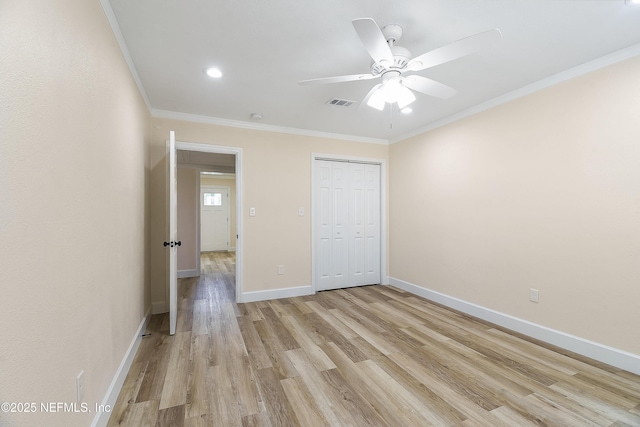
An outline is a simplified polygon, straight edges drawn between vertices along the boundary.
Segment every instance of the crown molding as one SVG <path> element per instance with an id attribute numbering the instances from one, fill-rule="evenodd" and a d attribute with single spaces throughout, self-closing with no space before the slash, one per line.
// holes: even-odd
<path id="1" fill-rule="evenodd" d="M 316 131 L 311 130 L 272 125 L 263 124 L 206 116 L 171 111 L 156 109 L 151 109 L 151 115 L 156 118 L 172 119 L 200 123 L 210 124 L 231 127 L 262 131 L 282 133 L 306 136 L 368 143 L 377 144 L 388 145 L 389 141 L 385 139 L 381 139 Z"/>
<path id="2" fill-rule="evenodd" d="M 467 109 L 429 124 L 413 131 L 402 135 L 389 141 L 390 145 L 424 133 L 476 114 L 536 92 L 583 75 L 634 57 L 640 55 L 640 44 L 636 44 L 626 48 L 612 53 L 564 71 L 533 83 Z"/>
<path id="3" fill-rule="evenodd" d="M 100 3 L 119 46 L 122 54 L 127 65 L 139 91 L 150 113 L 152 111 L 151 104 L 143 85 L 140 79 L 129 51 L 121 31 L 116 17 L 110 4 L 109 0 L 100 0 Z"/>

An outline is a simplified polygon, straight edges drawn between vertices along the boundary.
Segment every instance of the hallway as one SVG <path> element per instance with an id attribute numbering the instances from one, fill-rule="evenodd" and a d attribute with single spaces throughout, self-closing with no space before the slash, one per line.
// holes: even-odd
<path id="1" fill-rule="evenodd" d="M 169 336 L 169 313 L 152 316 L 147 329 L 151 335 L 143 339 L 111 415 L 108 426 L 179 426 L 202 425 L 198 422 L 193 424 L 184 419 L 209 414 L 208 401 L 217 402 L 216 396 L 235 399 L 231 383 L 226 376 L 238 374 L 236 367 L 242 372 L 249 372 L 248 366 L 241 363 L 238 367 L 235 362 L 242 362 L 242 357 L 235 357 L 243 352 L 242 337 L 235 319 L 238 314 L 235 298 L 235 252 L 202 252 L 201 265 L 203 273 L 200 277 L 179 279 L 178 286 L 178 322 L 175 336 Z M 227 402 L 222 399 L 217 409 L 225 410 Z"/>

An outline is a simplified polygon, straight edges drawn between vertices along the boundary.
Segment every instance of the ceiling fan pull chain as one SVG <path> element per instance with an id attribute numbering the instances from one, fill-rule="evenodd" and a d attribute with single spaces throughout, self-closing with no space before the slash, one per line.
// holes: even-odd
<path id="1" fill-rule="evenodd" d="M 392 131 L 393 127 L 393 104 L 390 104 L 390 128 Z"/>

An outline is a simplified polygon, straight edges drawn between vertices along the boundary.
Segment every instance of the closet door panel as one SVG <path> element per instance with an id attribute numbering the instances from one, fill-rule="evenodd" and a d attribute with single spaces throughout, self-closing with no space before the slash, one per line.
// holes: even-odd
<path id="1" fill-rule="evenodd" d="M 331 284 L 331 276 L 332 218 L 332 195 L 331 170 L 332 166 L 331 162 L 319 161 L 316 164 L 316 212 L 315 212 L 317 224 L 316 260 L 316 285 L 318 289 L 329 289 Z"/>
<path id="2" fill-rule="evenodd" d="M 380 190 L 380 165 L 365 165 L 364 181 L 363 185 L 365 194 L 363 205 L 364 205 L 364 224 L 363 228 L 364 242 L 363 260 L 364 264 L 364 271 L 363 284 L 377 284 L 381 283 L 381 270 L 380 265 L 381 261 L 380 240 L 381 229 L 380 224 L 381 219 Z"/>
<path id="3" fill-rule="evenodd" d="M 332 162 L 333 213 L 333 228 L 332 279 L 331 288 L 334 289 L 348 286 L 349 261 L 348 254 L 348 243 L 349 235 L 348 212 L 349 208 L 348 203 L 348 187 L 349 183 L 348 168 L 348 163 L 342 162 Z"/>
<path id="4" fill-rule="evenodd" d="M 315 168 L 316 172 L 316 239 L 315 246 L 316 250 L 315 269 L 317 290 L 334 289 L 369 284 L 380 283 L 380 166 L 356 163 L 316 160 Z"/>

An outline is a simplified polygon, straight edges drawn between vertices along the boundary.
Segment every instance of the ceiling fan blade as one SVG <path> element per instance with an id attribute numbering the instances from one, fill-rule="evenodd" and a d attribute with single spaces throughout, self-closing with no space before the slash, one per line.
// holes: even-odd
<path id="1" fill-rule="evenodd" d="M 336 83 L 352 81 L 363 80 L 367 80 L 375 78 L 380 76 L 370 74 L 360 74 L 356 75 L 349 75 L 330 77 L 314 79 L 300 81 L 297 83 L 301 85 L 316 84 L 321 84 Z"/>
<path id="2" fill-rule="evenodd" d="M 361 101 L 356 110 L 359 110 L 362 106 L 367 104 L 367 103 L 371 97 L 382 85 L 381 83 L 376 85 L 367 93 L 367 94 L 362 101 Z"/>
<path id="3" fill-rule="evenodd" d="M 369 18 L 354 19 L 352 23 L 362 43 L 367 51 L 376 63 L 381 62 L 386 62 L 390 65 L 393 64 L 394 60 L 391 50 L 385 38 L 380 29 L 373 19 Z"/>
<path id="4" fill-rule="evenodd" d="M 402 83 L 409 88 L 427 95 L 443 99 L 447 99 L 458 93 L 455 89 L 443 84 L 425 77 L 416 75 L 411 75 L 403 78 Z"/>
<path id="5" fill-rule="evenodd" d="M 418 56 L 410 60 L 406 68 L 413 71 L 418 71 L 448 62 L 486 48 L 501 40 L 501 32 L 496 28 L 491 30 L 464 38 Z"/>

